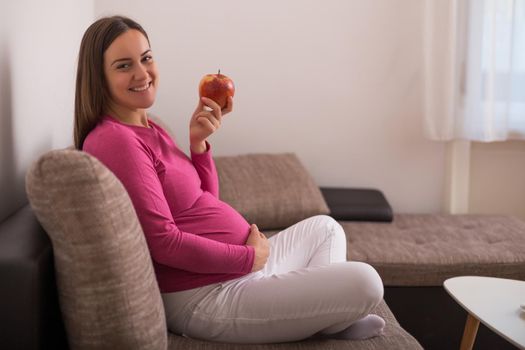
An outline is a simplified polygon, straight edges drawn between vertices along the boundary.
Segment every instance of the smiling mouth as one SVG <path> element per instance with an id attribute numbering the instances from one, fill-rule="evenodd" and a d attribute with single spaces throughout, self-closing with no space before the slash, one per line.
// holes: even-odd
<path id="1" fill-rule="evenodd" d="M 130 88 L 129 89 L 130 91 L 137 92 L 141 92 L 145 91 L 151 86 L 152 82 L 151 81 L 145 84 L 146 85 Z"/>

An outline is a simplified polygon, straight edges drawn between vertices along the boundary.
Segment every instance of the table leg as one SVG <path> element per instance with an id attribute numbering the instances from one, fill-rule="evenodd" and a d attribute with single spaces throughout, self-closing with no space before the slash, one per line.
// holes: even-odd
<path id="1" fill-rule="evenodd" d="M 463 336 L 461 343 L 460 350 L 472 350 L 476 336 L 480 321 L 473 316 L 469 313 L 467 317 L 466 325 L 465 326 Z"/>

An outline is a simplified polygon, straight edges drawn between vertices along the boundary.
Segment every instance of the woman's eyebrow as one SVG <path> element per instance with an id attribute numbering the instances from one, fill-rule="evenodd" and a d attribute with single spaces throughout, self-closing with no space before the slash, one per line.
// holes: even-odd
<path id="1" fill-rule="evenodd" d="M 115 60 L 111 63 L 111 67 L 112 66 L 116 63 L 120 61 L 129 61 L 133 59 L 130 58 L 120 58 Z M 149 49 L 147 50 L 140 55 L 141 57 L 145 55 L 150 52 L 151 52 L 151 49 Z"/>

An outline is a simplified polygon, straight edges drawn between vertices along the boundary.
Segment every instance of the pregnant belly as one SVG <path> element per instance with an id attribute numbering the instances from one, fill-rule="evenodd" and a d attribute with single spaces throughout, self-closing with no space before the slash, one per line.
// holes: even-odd
<path id="1" fill-rule="evenodd" d="M 191 208 L 180 213 L 174 219 L 176 224 L 182 231 L 203 236 L 207 238 L 226 243 L 240 245 L 244 245 L 249 234 L 250 224 L 236 210 L 226 203 L 221 201 L 206 191 L 202 195 Z"/>

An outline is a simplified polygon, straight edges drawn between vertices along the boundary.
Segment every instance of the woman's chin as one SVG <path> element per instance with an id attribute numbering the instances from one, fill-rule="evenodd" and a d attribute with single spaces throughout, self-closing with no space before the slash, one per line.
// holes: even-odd
<path id="1" fill-rule="evenodd" d="M 155 99 L 153 98 L 151 99 L 146 99 L 139 101 L 135 101 L 134 106 L 138 109 L 146 109 L 151 107 L 155 101 Z"/>

